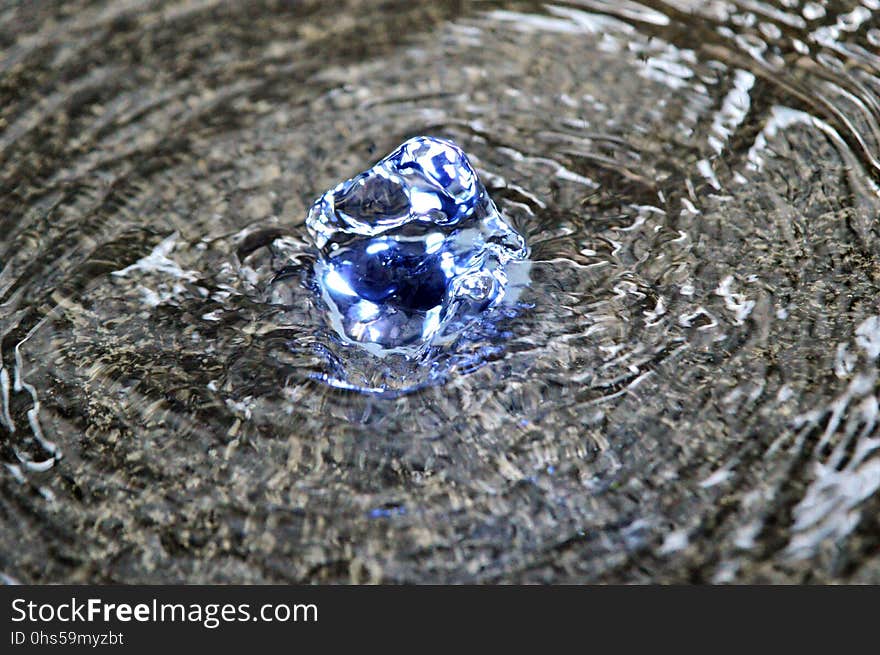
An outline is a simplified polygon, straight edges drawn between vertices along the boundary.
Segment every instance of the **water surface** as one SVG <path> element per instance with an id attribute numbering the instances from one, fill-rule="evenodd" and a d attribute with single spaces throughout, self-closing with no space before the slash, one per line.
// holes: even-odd
<path id="1" fill-rule="evenodd" d="M 0 565 L 4 578 L 25 582 L 455 582 L 826 581 L 880 582 L 880 431 L 878 425 L 880 334 L 880 2 L 757 2 L 296 2 L 223 3 L 209 1 L 9 3 L 0 8 Z M 304 220 L 315 197 L 418 133 L 452 139 L 463 147 L 498 207 L 526 238 L 532 259 L 526 311 L 482 335 L 480 366 L 455 369 L 446 382 L 389 400 L 316 382 L 338 348 L 318 305 L 302 293 L 291 307 L 268 302 L 266 283 L 282 265 L 296 278 L 312 268 Z"/>

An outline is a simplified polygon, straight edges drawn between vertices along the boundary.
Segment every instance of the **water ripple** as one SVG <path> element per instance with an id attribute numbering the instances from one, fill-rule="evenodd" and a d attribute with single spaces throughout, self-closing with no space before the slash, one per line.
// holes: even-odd
<path id="1" fill-rule="evenodd" d="M 877 581 L 878 441 L 877 289 L 880 284 L 880 59 L 877 3 L 635 1 L 368 3 L 78 2 L 24 3 L 0 11 L 0 406 L 0 575 L 25 582 L 539 581 Z M 533 262 L 524 311 L 468 336 L 479 361 L 456 361 L 445 382 L 401 397 L 375 397 L 314 382 L 342 370 L 338 345 L 311 293 L 314 256 L 302 225 L 311 199 L 417 133 L 451 138 L 462 145 L 501 211 L 526 237 Z M 290 296 L 268 303 L 266 280 L 281 276 Z"/>

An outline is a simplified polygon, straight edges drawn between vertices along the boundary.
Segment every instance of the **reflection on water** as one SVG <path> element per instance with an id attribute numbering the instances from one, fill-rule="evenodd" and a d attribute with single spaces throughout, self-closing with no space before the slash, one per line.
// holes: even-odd
<path id="1" fill-rule="evenodd" d="M 0 426 L 2 432 L 0 573 L 21 581 L 763 581 L 876 581 L 880 474 L 878 417 L 880 149 L 880 2 L 637 2 L 319 3 L 121 2 L 81 2 L 24 4 L 0 10 Z M 444 382 L 393 399 L 316 383 L 351 366 L 311 293 L 267 303 L 267 281 L 280 269 L 290 290 L 309 287 L 315 257 L 304 223 L 312 199 L 419 133 L 453 140 L 463 148 L 501 213 L 527 239 L 531 280 L 520 300 L 529 308 L 466 337 L 475 359 L 454 362 Z"/>

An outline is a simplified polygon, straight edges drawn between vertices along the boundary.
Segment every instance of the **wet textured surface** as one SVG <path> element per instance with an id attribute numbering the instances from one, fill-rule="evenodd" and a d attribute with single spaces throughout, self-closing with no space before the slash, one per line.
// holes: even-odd
<path id="1" fill-rule="evenodd" d="M 878 423 L 880 200 L 880 28 L 877 2 L 563 2 L 221 3 L 7 3 L 0 11 L 0 458 L 0 574 L 24 582 L 549 581 L 880 581 L 880 429 Z M 329 387 L 314 377 L 338 373 L 338 339 L 310 295 L 291 290 L 290 304 L 273 302 L 266 281 L 282 267 L 292 290 L 308 283 L 315 262 L 304 221 L 313 199 L 416 134 L 450 138 L 463 148 L 499 209 L 527 239 L 532 267 L 521 301 L 531 308 L 468 339 L 481 364 L 456 363 L 448 381 L 391 399 Z"/>

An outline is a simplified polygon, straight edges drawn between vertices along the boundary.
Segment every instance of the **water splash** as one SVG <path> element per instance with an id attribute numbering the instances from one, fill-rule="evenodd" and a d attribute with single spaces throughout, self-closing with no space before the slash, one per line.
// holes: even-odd
<path id="1" fill-rule="evenodd" d="M 524 238 L 501 215 L 463 151 L 451 141 L 431 137 L 418 137 L 408 140 L 368 170 L 328 190 L 314 204 L 305 223 L 319 254 L 314 266 L 315 281 L 333 329 L 344 344 L 361 348 L 382 363 L 345 352 L 338 359 L 342 365 L 352 359 L 396 373 L 378 387 L 348 380 L 346 374 L 324 377 L 335 386 L 373 392 L 414 388 L 426 381 L 423 375 L 413 379 L 413 364 L 422 367 L 479 321 L 490 322 L 499 316 L 494 310 L 512 306 L 529 277 L 520 271 L 510 272 L 529 255 Z M 434 367 L 430 377 L 439 380 L 442 368 Z"/>
<path id="2" fill-rule="evenodd" d="M 524 239 L 501 216 L 461 149 L 449 141 L 427 137 L 410 139 L 370 169 L 326 192 L 312 207 L 306 225 L 320 253 L 315 270 L 334 328 L 345 341 L 358 344 L 380 357 L 391 352 L 413 355 L 450 335 L 445 328 L 500 304 L 509 296 L 508 262 L 525 259 L 527 252 Z"/>

